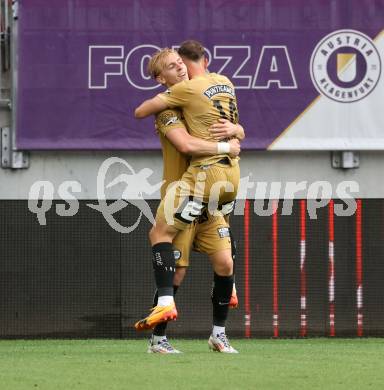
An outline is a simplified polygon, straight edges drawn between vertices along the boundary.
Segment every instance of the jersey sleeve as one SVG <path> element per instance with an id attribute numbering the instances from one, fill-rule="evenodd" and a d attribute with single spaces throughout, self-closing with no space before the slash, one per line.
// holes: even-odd
<path id="1" fill-rule="evenodd" d="M 167 132 L 173 129 L 177 128 L 181 128 L 186 129 L 186 127 L 182 119 L 180 111 L 172 109 L 168 109 L 163 111 L 156 116 L 156 128 L 158 132 L 166 136 Z"/>
<path id="2" fill-rule="evenodd" d="M 167 104 L 169 108 L 173 108 L 177 107 L 181 108 L 186 107 L 189 103 L 191 96 L 191 90 L 188 81 L 183 81 L 177 84 L 176 84 L 170 88 L 166 91 L 157 95 L 160 98 Z"/>

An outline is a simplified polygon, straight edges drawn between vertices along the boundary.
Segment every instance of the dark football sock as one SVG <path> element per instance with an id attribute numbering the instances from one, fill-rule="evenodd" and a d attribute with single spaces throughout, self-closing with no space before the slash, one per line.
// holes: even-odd
<path id="1" fill-rule="evenodd" d="M 158 336 L 165 336 L 168 322 L 162 322 L 155 327 L 153 331 L 153 335 Z M 153 306 L 153 307 L 157 305 L 158 295 L 157 290 L 154 297 Z M 175 296 L 179 287 L 174 285 L 173 288 L 173 293 Z"/>
<path id="2" fill-rule="evenodd" d="M 153 257 L 153 266 L 158 296 L 170 295 L 171 297 L 173 294 L 173 279 L 175 271 L 175 261 L 173 247 L 171 243 L 165 242 L 160 243 L 156 244 L 152 247 Z"/>
<path id="3" fill-rule="evenodd" d="M 220 326 L 224 327 L 228 315 L 229 305 L 230 300 L 232 292 L 233 284 L 233 275 L 229 276 L 220 276 L 215 273 L 214 276 L 214 281 L 212 293 L 213 313 L 213 325 Z"/>

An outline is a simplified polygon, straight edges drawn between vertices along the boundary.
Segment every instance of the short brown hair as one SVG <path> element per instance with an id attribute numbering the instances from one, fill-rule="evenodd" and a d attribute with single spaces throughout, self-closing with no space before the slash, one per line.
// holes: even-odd
<path id="1" fill-rule="evenodd" d="M 178 54 L 175 50 L 168 48 L 163 48 L 152 55 L 147 67 L 148 74 L 153 78 L 156 79 L 160 74 L 164 68 L 165 64 L 165 59 L 169 54 L 174 53 Z"/>
<path id="2" fill-rule="evenodd" d="M 199 42 L 195 40 L 185 40 L 181 45 L 178 50 L 178 54 L 185 57 L 190 60 L 197 62 L 198 61 L 205 56 L 205 50 L 202 44 Z"/>

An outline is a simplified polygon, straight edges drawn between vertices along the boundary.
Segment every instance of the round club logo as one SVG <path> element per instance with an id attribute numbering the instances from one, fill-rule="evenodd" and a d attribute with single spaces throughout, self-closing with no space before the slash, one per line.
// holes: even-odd
<path id="1" fill-rule="evenodd" d="M 314 85 L 320 94 L 324 95 L 333 100 L 344 103 L 354 102 L 362 99 L 374 90 L 379 80 L 381 71 L 381 66 L 380 55 L 373 42 L 369 37 L 362 33 L 354 30 L 338 30 L 326 36 L 319 42 L 311 56 L 310 67 L 311 77 Z"/>

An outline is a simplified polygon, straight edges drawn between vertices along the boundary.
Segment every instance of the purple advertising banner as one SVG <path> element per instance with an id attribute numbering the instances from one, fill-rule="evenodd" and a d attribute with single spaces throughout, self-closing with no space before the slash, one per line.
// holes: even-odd
<path id="1" fill-rule="evenodd" d="M 145 74 L 148 58 L 160 47 L 175 47 L 186 39 L 198 39 L 206 46 L 210 62 L 209 70 L 227 75 L 236 86 L 240 121 L 247 133 L 242 149 L 303 150 L 384 149 L 384 85 L 382 73 L 384 46 L 384 0 L 325 0 L 319 1 L 297 0 L 234 1 L 218 0 L 48 0 L 20 0 L 18 24 L 18 75 L 16 137 L 18 148 L 28 150 L 77 149 L 90 150 L 106 149 L 143 150 L 160 149 L 160 144 L 155 133 L 153 118 L 138 120 L 133 117 L 134 108 L 144 100 L 153 96 L 163 89 Z"/>

